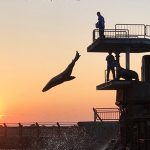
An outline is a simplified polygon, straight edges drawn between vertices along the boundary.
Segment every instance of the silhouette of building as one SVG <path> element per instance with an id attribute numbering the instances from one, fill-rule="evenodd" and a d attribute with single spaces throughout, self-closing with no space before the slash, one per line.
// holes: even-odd
<path id="1" fill-rule="evenodd" d="M 150 25 L 138 24 L 116 24 L 114 29 L 104 29 L 105 38 L 100 38 L 98 33 L 98 29 L 93 30 L 93 40 L 92 44 L 87 47 L 87 52 L 93 52 L 106 53 L 111 52 L 115 53 L 116 61 L 120 64 L 120 54 L 123 53 L 125 54 L 125 62 L 126 68 L 123 70 L 127 73 L 121 76 L 125 79 L 122 79 L 106 81 L 95 88 L 98 90 L 116 90 L 116 105 L 119 107 L 120 115 L 119 119 L 120 129 L 119 141 L 120 145 L 119 149 L 124 150 L 128 148 L 131 150 L 150 150 L 150 67 L 149 69 L 150 63 L 150 55 L 143 56 L 142 60 L 141 77 L 141 81 L 133 80 L 137 76 L 136 72 L 130 72 L 130 54 L 133 53 L 137 55 L 140 53 L 150 52 Z M 116 68 L 116 75 L 118 76 L 119 72 Z"/>

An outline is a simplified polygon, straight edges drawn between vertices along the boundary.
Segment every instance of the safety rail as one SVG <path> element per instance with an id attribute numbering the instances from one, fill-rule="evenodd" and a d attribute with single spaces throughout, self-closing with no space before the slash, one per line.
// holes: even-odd
<path id="1" fill-rule="evenodd" d="M 104 34 L 105 38 L 128 38 L 129 33 L 128 29 L 105 29 L 104 30 Z M 102 30 L 104 29 L 102 29 L 94 29 L 93 32 L 93 41 L 95 41 L 98 37 L 99 39 L 99 31 Z"/>
<path id="2" fill-rule="evenodd" d="M 150 25 L 146 25 L 146 36 L 149 37 L 150 37 Z"/>
<path id="3" fill-rule="evenodd" d="M 54 129 L 53 132 L 54 133 L 58 131 L 56 130 L 64 130 L 68 128 L 69 127 L 76 127 L 78 126 L 76 122 L 39 122 L 41 123 L 35 122 L 37 123 L 0 123 L 0 138 L 1 136 L 5 137 L 20 136 L 18 137 L 27 136 L 37 137 L 42 136 L 48 136 L 47 133 L 48 135 L 47 131 Z"/>
<path id="4" fill-rule="evenodd" d="M 115 27 L 115 29 L 128 29 L 129 31 L 129 38 L 136 38 L 134 37 L 138 38 L 141 37 L 145 38 L 146 34 L 145 32 L 146 28 L 147 27 L 143 24 L 116 24 Z"/>
<path id="5" fill-rule="evenodd" d="M 107 77 L 107 69 L 105 69 L 104 74 L 105 78 L 105 82 L 108 82 Z M 117 72 L 116 68 L 114 68 L 115 74 L 115 76 L 117 76 Z M 109 80 L 114 80 L 112 76 L 111 77 Z"/>
<path id="6" fill-rule="evenodd" d="M 22 123 L 0 123 L 0 127 L 18 127 L 19 125 L 26 126 L 36 126 L 34 125 L 43 126 L 58 126 L 59 123 L 59 126 L 72 126 L 77 125 L 77 122 L 26 122 L 28 123 L 24 122 Z"/>
<path id="7" fill-rule="evenodd" d="M 104 34 L 105 38 L 147 38 L 145 37 L 149 38 L 150 36 L 150 25 L 140 24 L 116 24 L 115 27 L 115 29 L 104 29 L 104 30 Z M 93 42 L 100 37 L 99 34 L 100 30 L 103 30 L 103 29 L 94 29 L 93 32 Z"/>
<path id="8" fill-rule="evenodd" d="M 102 121 L 100 122 L 105 121 L 118 121 L 120 116 L 120 112 L 118 108 L 93 108 L 94 114 L 94 122 L 98 121 Z"/>

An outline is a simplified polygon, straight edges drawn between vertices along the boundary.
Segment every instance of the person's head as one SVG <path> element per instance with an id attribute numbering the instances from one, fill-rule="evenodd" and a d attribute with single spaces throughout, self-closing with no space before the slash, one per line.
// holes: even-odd
<path id="1" fill-rule="evenodd" d="M 112 52 L 111 51 L 107 52 L 110 54 L 108 55 L 112 55 Z"/>
<path id="2" fill-rule="evenodd" d="M 97 12 L 97 16 L 100 16 L 101 15 L 100 12 Z"/>

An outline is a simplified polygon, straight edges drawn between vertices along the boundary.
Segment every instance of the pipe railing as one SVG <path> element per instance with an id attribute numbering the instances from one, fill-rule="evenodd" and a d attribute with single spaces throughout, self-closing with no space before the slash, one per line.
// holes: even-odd
<path id="1" fill-rule="evenodd" d="M 144 24 L 116 24 L 115 27 L 115 29 L 128 29 L 129 31 L 129 38 L 134 38 L 145 37 L 146 35 L 145 31 L 146 27 Z"/>
<path id="2" fill-rule="evenodd" d="M 19 136 L 17 137 L 27 136 L 40 137 L 38 136 L 43 135 L 45 136 L 47 130 L 52 130 L 52 128 L 54 128 L 60 130 L 63 128 L 64 129 L 68 129 L 64 127 L 76 127 L 78 126 L 76 122 L 38 122 L 35 123 L 0 123 L 0 136 L 6 137 Z"/>
<path id="3" fill-rule="evenodd" d="M 107 68 L 104 72 L 105 82 L 108 82 L 107 77 L 107 71 L 108 73 Z M 117 80 L 117 70 L 118 69 L 114 68 L 115 73 L 115 77 Z M 111 80 L 114 80 L 112 76 L 109 78 L 109 82 Z"/>
<path id="4" fill-rule="evenodd" d="M 146 36 L 149 37 L 150 37 L 150 25 L 146 25 L 146 31 L 145 29 L 146 33 Z"/>
<path id="5" fill-rule="evenodd" d="M 128 29 L 105 29 L 104 30 L 104 34 L 105 38 L 128 38 L 129 33 Z M 96 29 L 94 29 L 93 32 L 93 41 L 95 41 L 98 37 L 99 39 L 99 32 L 104 29 Z"/>
<path id="6" fill-rule="evenodd" d="M 61 126 L 66 126 L 77 125 L 77 122 L 26 122 L 28 123 L 24 122 L 22 123 L 0 123 L 0 128 L 3 127 L 18 127 L 19 125 L 26 126 L 26 127 L 29 126 L 29 127 L 32 126 L 36 126 L 38 124 L 40 126 L 57 126 L 59 124 Z"/>
<path id="7" fill-rule="evenodd" d="M 115 29 L 104 29 L 104 34 L 104 36 L 103 38 L 102 36 L 102 40 L 105 36 L 105 38 L 149 38 L 150 36 L 150 25 L 138 24 L 116 24 L 115 27 Z M 102 29 L 94 29 L 93 32 L 93 43 L 96 39 L 100 38 L 100 33 L 99 33 Z"/>
<path id="8" fill-rule="evenodd" d="M 94 114 L 94 122 L 98 121 L 98 120 L 102 122 L 103 121 L 118 121 L 120 117 L 120 112 L 118 108 L 93 108 Z"/>

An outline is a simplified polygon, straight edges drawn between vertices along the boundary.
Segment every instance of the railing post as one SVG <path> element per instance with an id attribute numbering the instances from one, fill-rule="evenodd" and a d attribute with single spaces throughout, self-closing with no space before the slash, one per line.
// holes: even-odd
<path id="1" fill-rule="evenodd" d="M 58 128 L 57 132 L 59 137 L 61 136 L 61 127 L 59 122 L 56 123 Z"/>
<path id="2" fill-rule="evenodd" d="M 95 40 L 95 30 L 93 30 L 93 43 Z"/>
<path id="3" fill-rule="evenodd" d="M 22 138 L 23 132 L 23 125 L 20 123 L 18 123 L 19 127 L 19 137 Z"/>
<path id="4" fill-rule="evenodd" d="M 20 149 L 23 149 L 22 137 L 23 135 L 23 125 L 20 123 L 18 123 L 19 127 L 19 141 L 20 139 L 19 144 Z"/>
<path id="5" fill-rule="evenodd" d="M 115 24 L 115 39 L 116 37 L 116 29 L 117 29 Z"/>
<path id="6" fill-rule="evenodd" d="M 56 123 L 58 128 L 60 128 L 60 125 L 58 121 L 57 123 Z"/>
<path id="7" fill-rule="evenodd" d="M 36 121 L 37 132 L 37 136 L 39 139 L 40 133 L 40 127 L 38 123 Z"/>
<path id="8" fill-rule="evenodd" d="M 146 36 L 147 32 L 146 25 L 143 26 L 145 26 L 144 29 L 144 39 Z"/>
<path id="9" fill-rule="evenodd" d="M 130 49 L 128 49 L 126 53 L 126 69 L 128 69 L 129 71 L 130 67 Z"/>
<path id="10" fill-rule="evenodd" d="M 126 38 L 129 38 L 129 29 L 125 29 L 127 30 L 126 33 L 127 34 Z"/>
<path id="11" fill-rule="evenodd" d="M 145 27 L 145 38 L 147 35 L 147 24 Z"/>
<path id="12" fill-rule="evenodd" d="M 7 135 L 7 126 L 5 122 L 4 124 L 4 136 L 6 139 Z"/>
<path id="13" fill-rule="evenodd" d="M 97 109 L 93 108 L 94 114 L 94 122 L 96 122 L 97 115 L 96 114 L 96 110 Z"/>
<path id="14" fill-rule="evenodd" d="M 106 69 L 104 74 L 105 76 L 105 82 L 107 82 L 107 76 L 106 78 L 107 74 L 107 70 Z"/>

